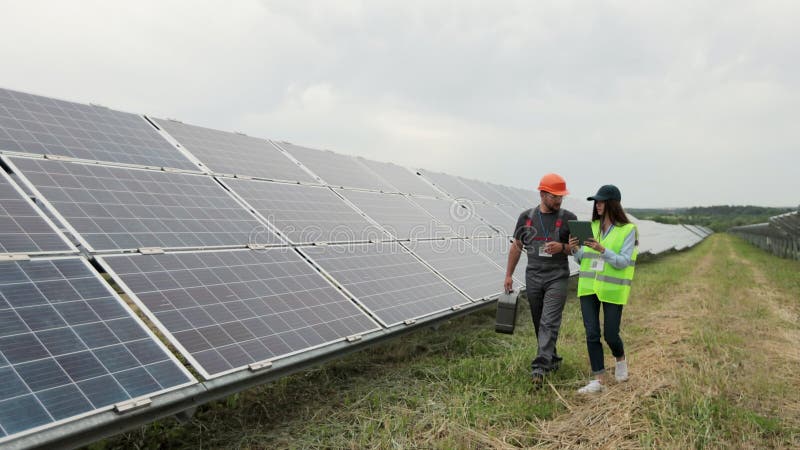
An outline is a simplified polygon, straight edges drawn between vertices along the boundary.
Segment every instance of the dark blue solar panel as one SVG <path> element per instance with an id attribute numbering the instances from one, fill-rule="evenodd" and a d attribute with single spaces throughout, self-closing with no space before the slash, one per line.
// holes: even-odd
<path id="1" fill-rule="evenodd" d="M 147 395 L 152 395 L 193 382 L 192 378 L 155 339 L 101 280 L 84 259 L 76 257 L 0 262 L 0 399 L 0 443 L 8 436 L 29 431 L 79 415 L 106 409 L 119 402 Z"/>

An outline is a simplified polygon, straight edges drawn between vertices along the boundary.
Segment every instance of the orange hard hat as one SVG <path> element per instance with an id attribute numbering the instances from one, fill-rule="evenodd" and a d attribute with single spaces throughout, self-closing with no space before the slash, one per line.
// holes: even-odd
<path id="1" fill-rule="evenodd" d="M 566 180 L 561 176 L 555 173 L 548 173 L 541 178 L 538 188 L 538 190 L 548 192 L 554 195 L 562 196 L 570 194 L 566 186 Z"/>

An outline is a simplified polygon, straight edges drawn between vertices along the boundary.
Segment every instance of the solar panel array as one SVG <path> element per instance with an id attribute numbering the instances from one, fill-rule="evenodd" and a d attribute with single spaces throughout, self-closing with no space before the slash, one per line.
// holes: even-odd
<path id="1" fill-rule="evenodd" d="M 466 240 L 456 239 L 428 241 L 417 241 L 409 244 L 409 248 L 423 260 L 450 281 L 470 298 L 474 300 L 495 297 L 502 293 L 503 289 L 502 281 L 505 277 L 505 270 L 496 264 L 488 257 L 482 254 Z"/>
<path id="2" fill-rule="evenodd" d="M 166 131 L 205 165 L 212 172 L 216 174 L 240 175 L 273 180 L 284 180 L 315 183 L 315 179 L 283 154 L 270 141 L 240 134 L 220 131 L 163 119 L 154 119 L 157 125 Z"/>
<path id="3" fill-rule="evenodd" d="M 331 186 L 356 188 L 389 192 L 395 189 L 370 170 L 365 170 L 354 157 L 328 151 L 318 150 L 282 142 L 277 144 L 306 167 L 316 174 L 320 181 Z"/>
<path id="4" fill-rule="evenodd" d="M 308 256 L 342 286 L 385 326 L 391 326 L 450 309 L 470 301 L 423 264 L 408 251 L 397 243 L 379 243 L 375 244 L 313 247 L 303 248 L 302 252 Z"/>
<path id="5" fill-rule="evenodd" d="M 140 116 L 91 105 L 86 105 L 23 93 L 0 88 L 0 150 L 43 155 L 56 155 L 93 161 L 172 168 L 197 171 L 198 167 L 160 136 L 155 129 Z"/>
<path id="6" fill-rule="evenodd" d="M 263 217 L 293 243 L 348 242 L 368 241 L 372 239 L 382 239 L 387 237 L 379 228 L 347 204 L 328 187 L 280 183 L 250 180 L 226 179 L 224 182 Z"/>
<path id="7" fill-rule="evenodd" d="M 519 214 L 536 203 L 535 192 L 434 172 L 409 170 L 405 167 L 232 133 L 0 89 L 0 268 L 0 445 L 51 427 L 60 432 L 59 425 L 81 423 L 84 430 L 98 425 L 87 418 L 199 383 L 167 348 L 169 344 L 205 380 L 247 379 L 248 370 L 278 361 L 296 365 L 336 351 L 365 336 L 389 335 L 419 321 L 438 320 L 497 296 L 502 288 L 513 227 Z M 703 230 L 683 226 L 677 245 L 688 246 L 703 238 Z M 667 240 L 676 233 L 641 220 L 645 243 L 649 233 Z M 592 213 L 584 203 L 565 198 L 579 216 Z M 116 283 L 130 299 L 130 305 L 114 292 L 103 276 Z M 519 287 L 525 283 L 523 262 L 513 274 Z M 156 337 L 148 327 L 156 327 L 163 337 Z M 225 384 L 205 384 L 212 391 Z"/>
<path id="8" fill-rule="evenodd" d="M 16 157 L 9 157 L 8 161 L 53 208 L 75 232 L 87 248 L 94 251 L 136 249 L 141 247 L 188 248 L 238 245 L 243 246 L 249 243 L 251 232 L 261 224 L 252 214 L 239 204 L 211 177 L 196 175 Z M 273 236 L 266 241 L 273 244 L 278 238 Z"/>
<path id="9" fill-rule="evenodd" d="M 800 209 L 798 210 L 771 217 L 768 222 L 764 223 L 733 227 L 729 231 L 756 246 L 781 257 L 800 260 Z"/>
<path id="10" fill-rule="evenodd" d="M 176 347 L 180 348 L 206 378 L 216 377 L 258 362 L 282 357 L 378 329 L 378 325 L 316 271 L 291 248 L 275 248 L 261 251 L 239 250 L 146 255 L 119 255 L 99 258 L 128 293 L 134 298 Z"/>
<path id="11" fill-rule="evenodd" d="M 455 237 L 454 233 L 449 227 L 438 222 L 403 196 L 360 191 L 338 191 L 341 195 L 354 204 L 362 211 L 379 224 L 392 236 L 401 240 L 431 239 L 447 237 Z"/>

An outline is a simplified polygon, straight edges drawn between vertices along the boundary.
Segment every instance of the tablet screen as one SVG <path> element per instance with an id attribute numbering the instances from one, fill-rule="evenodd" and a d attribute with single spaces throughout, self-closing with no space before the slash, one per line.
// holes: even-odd
<path id="1" fill-rule="evenodd" d="M 583 245 L 586 239 L 593 237 L 593 235 L 590 221 L 569 220 L 569 229 L 571 235 L 578 238 L 580 244 Z"/>

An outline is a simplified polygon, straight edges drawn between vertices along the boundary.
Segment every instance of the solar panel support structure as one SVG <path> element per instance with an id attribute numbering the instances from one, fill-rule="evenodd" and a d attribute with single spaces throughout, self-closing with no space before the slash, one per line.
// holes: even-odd
<path id="1" fill-rule="evenodd" d="M 18 253 L 2 253 L 0 256 L 0 261 L 25 261 L 30 260 L 30 255 L 26 254 Z"/>

